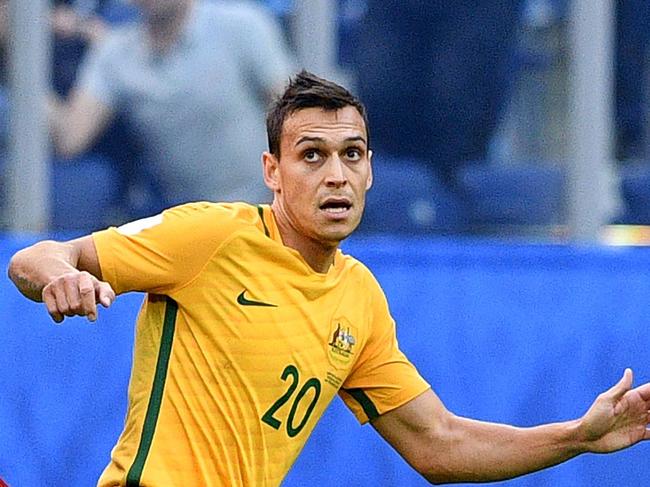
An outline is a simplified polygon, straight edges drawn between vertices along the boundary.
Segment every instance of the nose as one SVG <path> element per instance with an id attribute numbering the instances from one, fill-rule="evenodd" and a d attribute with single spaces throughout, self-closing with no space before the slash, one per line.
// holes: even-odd
<path id="1" fill-rule="evenodd" d="M 329 187 L 333 187 L 338 188 L 344 186 L 347 182 L 347 176 L 346 176 L 344 164 L 338 156 L 339 155 L 333 155 L 330 159 L 326 165 L 327 173 L 325 179 L 326 185 Z"/>

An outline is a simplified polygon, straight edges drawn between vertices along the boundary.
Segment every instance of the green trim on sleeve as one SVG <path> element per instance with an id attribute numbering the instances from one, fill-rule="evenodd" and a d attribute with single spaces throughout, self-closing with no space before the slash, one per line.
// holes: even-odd
<path id="1" fill-rule="evenodd" d="M 167 296 L 160 347 L 156 367 L 150 398 L 145 417 L 139 447 L 132 465 L 127 474 L 126 481 L 126 487 L 138 487 L 140 482 L 147 457 L 150 450 L 161 406 L 173 341 L 178 308 L 178 304 L 172 299 Z"/>
<path id="2" fill-rule="evenodd" d="M 352 397 L 359 403 L 369 420 L 375 419 L 380 416 L 380 415 L 376 407 L 372 401 L 363 390 L 364 389 L 357 388 L 353 389 L 342 389 Z"/>

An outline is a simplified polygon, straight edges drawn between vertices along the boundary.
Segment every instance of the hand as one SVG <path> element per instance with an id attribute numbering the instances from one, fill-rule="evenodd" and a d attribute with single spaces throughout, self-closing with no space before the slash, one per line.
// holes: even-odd
<path id="1" fill-rule="evenodd" d="M 581 424 L 581 431 L 584 435 L 583 439 L 587 445 L 587 450 L 596 453 L 608 453 L 628 447 L 642 440 L 650 439 L 649 423 L 650 419 L 650 382 L 631 390 L 633 379 L 633 374 L 631 369 L 626 369 L 622 379 L 613 387 L 599 396 L 582 419 Z"/>
<path id="2" fill-rule="evenodd" d="M 78 35 L 78 26 L 81 20 L 72 8 L 66 5 L 61 5 L 54 8 L 51 14 L 51 27 L 54 34 L 63 38 L 71 38 Z"/>
<path id="3" fill-rule="evenodd" d="M 92 43 L 98 42 L 102 40 L 108 32 L 109 29 L 106 23 L 99 17 L 94 15 L 87 17 L 82 17 L 77 14 L 73 8 L 65 5 L 61 5 L 54 8 L 51 17 L 51 28 L 55 35 L 64 39 L 73 38 L 79 38 L 87 42 Z"/>
<path id="4" fill-rule="evenodd" d="M 101 281 L 91 274 L 84 271 L 72 271 L 61 275 L 53 280 L 42 289 L 42 298 L 52 319 L 58 323 L 62 322 L 65 316 L 85 316 L 93 323 L 97 317 L 97 306 L 98 302 L 106 308 L 110 306 L 115 299 L 115 293 L 110 285 L 106 282 Z"/>

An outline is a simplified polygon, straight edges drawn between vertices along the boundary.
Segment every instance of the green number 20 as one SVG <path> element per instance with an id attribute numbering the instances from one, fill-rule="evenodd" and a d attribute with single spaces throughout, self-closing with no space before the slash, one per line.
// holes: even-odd
<path id="1" fill-rule="evenodd" d="M 310 378 L 305 382 L 296 395 L 291 406 L 286 423 L 287 433 L 289 437 L 295 437 L 303 429 L 309 418 L 319 398 L 321 390 L 321 382 L 316 378 Z M 291 377 L 291 382 L 285 393 L 275 401 L 271 407 L 265 412 L 261 419 L 265 423 L 277 430 L 281 427 L 281 421 L 274 417 L 275 412 L 282 407 L 291 397 L 298 386 L 299 382 L 299 370 L 293 365 L 287 365 L 280 378 L 284 381 Z M 314 395 L 301 421 L 294 427 L 295 416 L 299 403 L 310 389 L 314 389 Z"/>

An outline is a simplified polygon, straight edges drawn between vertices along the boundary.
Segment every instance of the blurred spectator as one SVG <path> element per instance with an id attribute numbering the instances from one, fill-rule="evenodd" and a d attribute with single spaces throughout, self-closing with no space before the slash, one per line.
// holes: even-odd
<path id="1" fill-rule="evenodd" d="M 140 21 L 116 29 L 95 45 L 83 63 L 79 76 L 66 102 L 54 99 L 49 107 L 53 138 L 60 153 L 69 156 L 85 151 L 116 114 L 124 114 L 139 137 L 143 148 L 145 163 L 142 171 L 153 179 L 161 197 L 160 206 L 198 199 L 264 201 L 268 196 L 259 174 L 260 141 L 265 140 L 264 109 L 273 92 L 283 86 L 293 67 L 278 26 L 263 7 L 250 2 L 222 2 L 195 0 L 133 0 L 140 10 Z"/>
<path id="2" fill-rule="evenodd" d="M 71 177 L 75 170 L 69 165 L 73 164 L 81 178 L 99 173 L 114 175 L 106 184 L 114 188 L 112 192 L 115 196 L 107 209 L 90 220 L 109 224 L 118 223 L 130 217 L 139 217 L 150 208 L 133 208 L 131 198 L 125 196 L 133 182 L 129 176 L 140 160 L 140 148 L 124 116 L 118 113 L 107 125 L 103 133 L 71 161 L 54 158 L 53 184 L 57 184 L 57 190 L 53 192 L 54 204 L 52 225 L 56 228 L 67 228 L 75 218 L 59 218 L 67 213 L 58 210 L 65 206 L 70 197 L 60 186 L 61 178 Z M 53 90 L 57 96 L 66 98 L 76 82 L 80 66 L 92 45 L 102 41 L 113 27 L 136 20 L 138 11 L 129 0 L 54 0 L 51 18 L 51 26 L 53 34 L 51 80 Z M 70 180 L 70 185 L 74 186 L 75 182 Z M 104 167 L 99 170 L 97 164 Z"/>
<path id="3" fill-rule="evenodd" d="M 508 74 L 521 0 L 502 0 L 495 2 L 461 0 L 452 2 L 437 0 L 367 0 L 367 17 L 360 29 L 356 50 L 360 95 L 367 105 L 376 148 L 389 153 L 431 161 L 432 166 L 443 181 L 453 184 L 456 170 L 460 162 L 485 158 L 489 142 L 508 91 Z"/>

